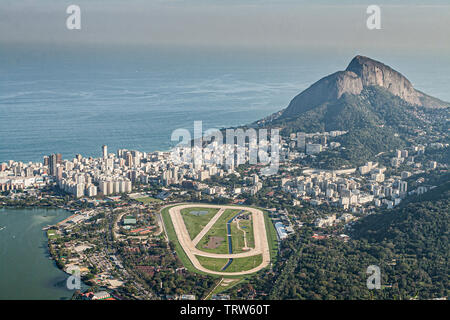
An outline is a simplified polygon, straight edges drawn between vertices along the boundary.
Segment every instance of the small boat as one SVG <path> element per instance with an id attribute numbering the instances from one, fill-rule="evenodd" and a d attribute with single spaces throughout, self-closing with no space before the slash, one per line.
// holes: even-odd
<path id="1" fill-rule="evenodd" d="M 4 230 L 6 227 L 0 227 L 0 231 Z"/>

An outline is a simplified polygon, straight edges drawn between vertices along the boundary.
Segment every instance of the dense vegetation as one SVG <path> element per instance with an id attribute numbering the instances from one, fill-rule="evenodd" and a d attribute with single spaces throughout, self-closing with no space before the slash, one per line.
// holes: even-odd
<path id="1" fill-rule="evenodd" d="M 407 146 L 409 141 L 417 136 L 415 130 L 419 128 L 428 132 L 435 130 L 442 131 L 442 126 L 431 126 L 436 122 L 433 115 L 440 118 L 444 115 L 449 115 L 447 110 L 434 111 L 430 109 L 425 111 L 420 108 L 412 106 L 403 100 L 380 87 L 367 87 L 358 95 L 344 94 L 340 99 L 328 102 L 302 113 L 289 118 L 280 118 L 273 121 L 270 126 L 282 127 L 284 135 L 300 131 L 311 133 L 336 130 L 344 130 L 349 132 L 337 138 L 336 141 L 341 143 L 345 150 L 322 152 L 318 157 L 317 162 L 322 164 L 323 168 L 334 168 L 347 165 L 360 165 L 369 160 L 378 153 L 393 150 Z"/>
<path id="2" fill-rule="evenodd" d="M 363 218 L 355 225 L 351 233 L 352 239 L 347 242 L 341 240 L 339 235 L 320 240 L 312 238 L 313 230 L 305 226 L 295 235 L 282 242 L 279 259 L 274 268 L 278 276 L 267 275 L 258 283 L 254 281 L 242 286 L 236 297 L 245 297 L 251 289 L 269 292 L 268 298 L 275 299 L 407 299 L 415 298 L 426 299 L 448 297 L 450 285 L 449 278 L 449 242 L 450 182 L 439 187 L 394 210 L 389 210 Z M 382 290 L 369 290 L 366 286 L 367 276 L 366 271 L 369 265 L 380 266 Z"/>
<path id="3" fill-rule="evenodd" d="M 164 296 L 162 297 L 173 296 L 183 294 L 192 294 L 199 298 L 203 297 L 207 292 L 215 283 L 215 279 L 206 276 L 193 273 L 185 269 L 181 261 L 174 253 L 174 247 L 167 248 L 165 241 L 156 241 L 150 247 L 142 246 L 135 246 L 131 251 L 129 246 L 123 246 L 119 248 L 119 252 L 125 266 L 134 274 L 135 274 L 145 282 L 146 287 L 158 296 Z M 137 290 L 131 284 L 124 288 L 132 293 Z"/>

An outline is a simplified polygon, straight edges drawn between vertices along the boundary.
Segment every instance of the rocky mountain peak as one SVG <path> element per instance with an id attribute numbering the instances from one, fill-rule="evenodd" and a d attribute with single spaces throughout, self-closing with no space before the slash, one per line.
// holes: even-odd
<path id="1" fill-rule="evenodd" d="M 339 71 L 323 78 L 313 84 L 294 98 L 280 116 L 282 118 L 291 118 L 320 106 L 335 102 L 341 98 L 344 94 L 359 95 L 365 88 L 374 87 L 380 87 L 397 96 L 409 104 L 431 108 L 448 108 L 450 104 L 427 95 L 415 89 L 409 80 L 400 73 L 388 66 L 380 62 L 367 57 L 358 55 L 352 59 L 345 71 Z"/>
<path id="2" fill-rule="evenodd" d="M 420 94 L 416 91 L 409 80 L 401 74 L 390 67 L 382 63 L 366 57 L 358 55 L 359 56 L 354 57 L 346 69 L 346 71 L 352 71 L 360 77 L 364 87 L 371 86 L 379 86 L 384 88 L 393 94 L 401 98 L 411 104 L 418 105 L 422 105 L 420 98 Z"/>

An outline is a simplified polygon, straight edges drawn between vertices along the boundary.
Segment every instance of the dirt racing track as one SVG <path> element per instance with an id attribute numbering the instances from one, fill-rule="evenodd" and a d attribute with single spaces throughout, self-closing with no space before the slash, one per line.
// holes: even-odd
<path id="1" fill-rule="evenodd" d="M 270 263 L 270 254 L 263 212 L 259 209 L 242 206 L 210 205 L 211 204 L 182 204 L 169 208 L 169 215 L 179 242 L 184 251 L 196 269 L 206 273 L 218 275 L 237 276 L 255 273 L 264 268 Z M 212 253 L 199 250 L 196 246 L 200 240 L 204 237 L 214 224 L 227 209 L 237 210 L 244 210 L 251 213 L 253 222 L 254 248 L 244 252 L 238 253 L 226 254 Z M 201 265 L 195 255 L 211 258 L 241 258 L 254 256 L 262 254 L 262 263 L 252 269 L 238 272 L 223 272 L 210 270 Z M 219 210 L 197 236 L 192 241 L 182 216 L 181 209 L 194 208 L 218 208 Z"/>

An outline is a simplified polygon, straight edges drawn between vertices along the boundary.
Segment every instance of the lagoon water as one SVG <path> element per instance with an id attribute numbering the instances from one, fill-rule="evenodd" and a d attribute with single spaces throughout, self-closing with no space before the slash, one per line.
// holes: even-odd
<path id="1" fill-rule="evenodd" d="M 73 291 L 66 289 L 67 275 L 56 267 L 54 261 L 49 259 L 46 234 L 41 229 L 49 224 L 53 224 L 69 216 L 68 211 L 49 209 L 15 209 L 5 208 L 0 210 L 0 300 L 19 299 L 50 299 L 55 300 L 71 298 Z"/>
<path id="2" fill-rule="evenodd" d="M 353 56 L 363 54 L 388 64 L 408 77 L 418 90 L 450 102 L 450 55 L 443 53 L 425 54 L 421 53 L 338 51 L 330 50 L 283 53 L 260 50 L 244 52 L 142 48 L 93 48 L 41 46 L 0 46 L 0 163 L 13 159 L 17 161 L 42 161 L 43 155 L 59 152 L 67 160 L 79 153 L 85 156 L 101 156 L 101 145 L 107 144 L 111 153 L 118 148 L 136 149 L 143 151 L 166 150 L 175 143 L 171 141 L 171 132 L 179 127 L 193 131 L 193 121 L 203 120 L 203 129 L 227 127 L 250 123 L 286 107 L 294 96 L 324 76 L 346 68 Z M 0 209 L 0 226 L 7 226 L 0 233 L 0 299 L 68 299 L 73 294 L 64 288 L 66 276 L 47 256 L 45 233 L 40 228 L 64 218 L 68 213 L 58 210 L 28 209 Z"/>

